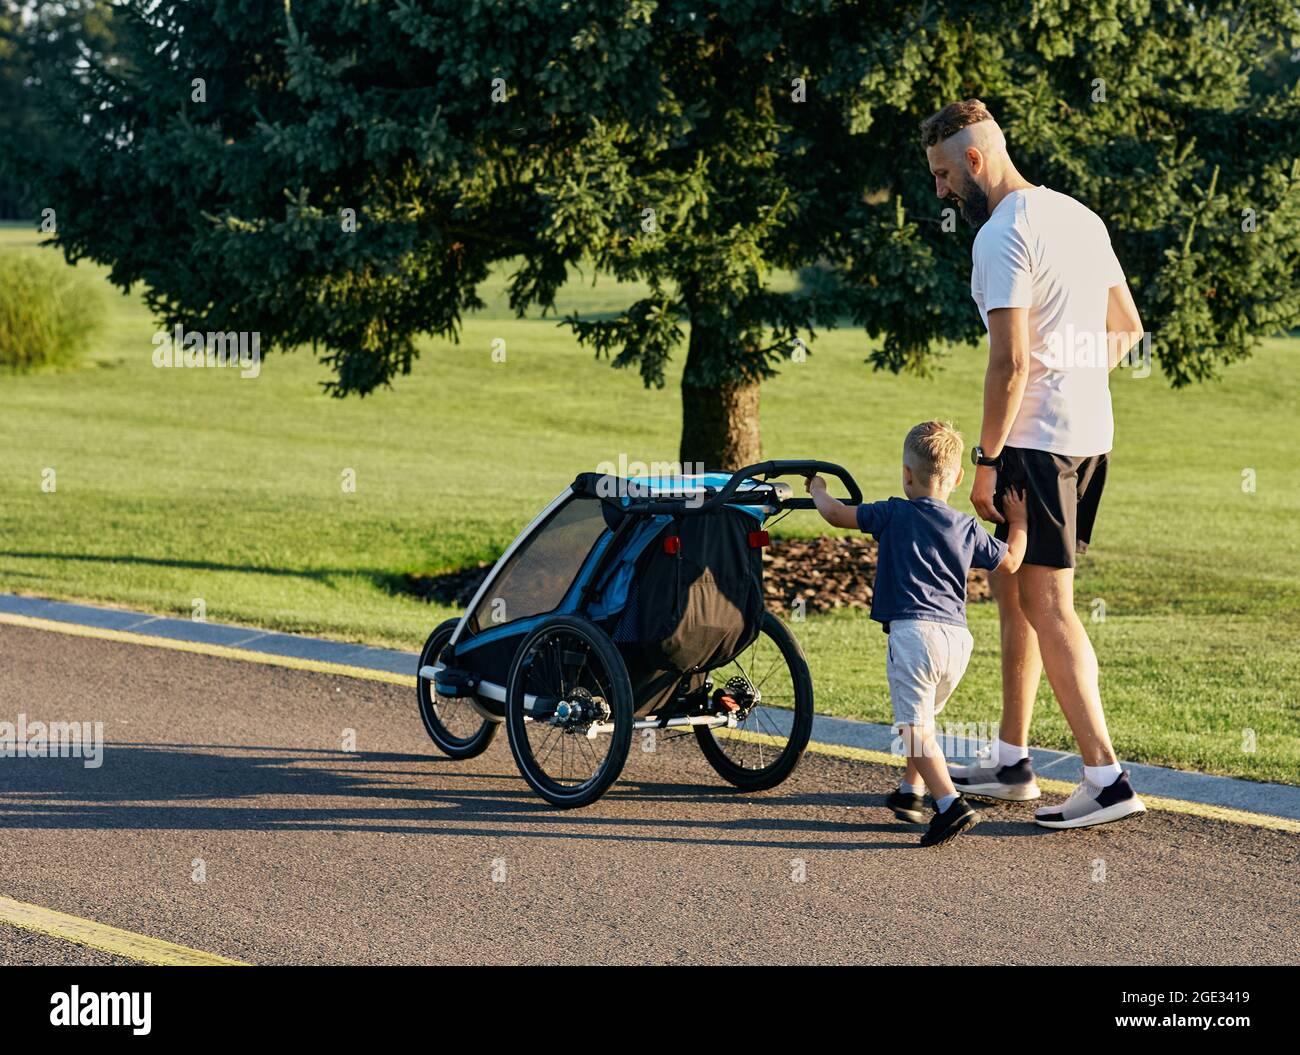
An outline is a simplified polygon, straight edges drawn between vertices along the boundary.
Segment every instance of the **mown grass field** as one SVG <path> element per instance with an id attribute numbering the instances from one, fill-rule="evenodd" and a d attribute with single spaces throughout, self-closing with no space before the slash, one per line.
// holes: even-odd
<path id="1" fill-rule="evenodd" d="M 646 392 L 637 376 L 591 358 L 553 318 L 514 319 L 504 306 L 497 281 L 489 310 L 467 322 L 460 345 L 428 340 L 412 376 L 365 400 L 336 401 L 320 394 L 325 372 L 306 351 L 268 357 L 255 381 L 230 370 L 155 369 L 151 361 L 154 324 L 138 299 L 106 290 L 110 313 L 91 356 L 79 370 L 0 377 L 0 589 L 58 598 L 86 599 L 187 616 L 201 597 L 209 618 L 413 649 L 448 611 L 394 592 L 393 577 L 491 558 L 575 473 L 621 457 L 657 462 L 675 458 L 680 413 L 675 386 Z M 1098 650 L 1111 731 L 1124 758 L 1300 784 L 1300 443 L 1300 339 L 1266 341 L 1251 361 L 1230 369 L 1221 381 L 1174 393 L 1160 376 L 1115 375 L 1116 448 L 1094 545 L 1078 576 L 1078 603 Z M 763 392 L 763 437 L 769 457 L 823 457 L 849 466 L 872 498 L 898 492 L 898 452 L 907 426 L 931 416 L 951 417 L 972 442 L 979 423 L 983 349 L 954 348 L 933 381 L 876 374 L 862 363 L 868 346 L 860 331 L 821 334 L 805 363 L 791 364 Z M 813 668 L 819 711 L 888 722 L 883 633 L 861 612 L 808 618 L 796 628 Z M 995 610 L 983 604 L 970 612 L 978 652 L 946 716 L 953 722 L 995 721 L 999 710 Z M 561 312 L 614 310 L 632 297 L 628 289 L 588 280 L 570 285 Z M 1069 733 L 1044 683 L 1033 737 L 1038 745 L 1070 749 Z M 27 229 L 0 227 L 0 252 L 38 241 Z M 780 530 L 811 535 L 821 530 L 812 513 L 794 513 Z M 506 362 L 492 361 L 492 341 L 505 340 Z M 56 491 L 41 490 L 46 469 L 55 470 Z M 341 486 L 346 471 L 355 472 L 355 493 Z M 1242 489 L 1246 470 L 1254 473 L 1254 492 Z M 969 510 L 964 488 L 952 501 Z"/>

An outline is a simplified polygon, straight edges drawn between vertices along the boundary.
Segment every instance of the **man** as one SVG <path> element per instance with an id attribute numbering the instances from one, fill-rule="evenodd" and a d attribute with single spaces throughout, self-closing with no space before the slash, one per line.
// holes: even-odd
<path id="1" fill-rule="evenodd" d="M 955 198 L 965 219 L 978 229 L 973 248 L 972 294 L 990 335 L 980 443 L 971 452 L 977 469 L 970 499 L 980 516 L 997 524 L 996 538 L 1007 538 L 1001 498 L 1009 487 L 1026 491 L 1029 544 L 1018 572 L 994 571 L 990 577 L 1000 619 L 1003 708 L 1000 734 L 988 758 L 975 766 L 954 768 L 954 785 L 967 794 L 1020 801 L 1039 798 L 1027 748 L 1033 704 L 1043 670 L 1077 741 L 1085 764 L 1084 779 L 1064 803 L 1036 811 L 1036 823 L 1051 828 L 1088 827 L 1145 812 L 1112 748 L 1099 694 L 1097 658 L 1073 604 L 1075 556 L 1087 549 L 1105 480 L 1114 430 L 1107 374 L 1143 335 L 1142 324 L 1102 220 L 1075 199 L 1023 179 L 1009 157 L 1003 133 L 983 103 L 974 99 L 948 105 L 922 123 L 922 135 L 938 198 Z"/>

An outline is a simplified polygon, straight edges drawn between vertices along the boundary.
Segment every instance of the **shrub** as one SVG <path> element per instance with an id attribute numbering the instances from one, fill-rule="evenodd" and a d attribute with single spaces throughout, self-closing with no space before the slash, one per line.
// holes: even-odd
<path id="1" fill-rule="evenodd" d="M 13 249 L 0 252 L 0 370 L 19 372 L 71 364 L 81 356 L 100 327 L 104 306 L 100 289 L 90 277 L 65 263 L 57 252 L 49 250 Z"/>

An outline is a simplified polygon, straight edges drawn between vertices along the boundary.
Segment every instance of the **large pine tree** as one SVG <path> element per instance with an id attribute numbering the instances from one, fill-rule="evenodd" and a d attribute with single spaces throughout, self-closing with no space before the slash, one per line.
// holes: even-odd
<path id="1" fill-rule="evenodd" d="M 660 386 L 669 357 L 684 350 L 682 459 L 726 467 L 758 459 L 758 387 L 813 327 L 849 320 L 882 340 L 876 366 L 924 371 L 942 343 L 979 338 L 980 323 L 968 297 L 970 232 L 945 224 L 916 135 L 920 118 L 952 99 L 978 95 L 1001 120 L 1022 173 L 1080 198 L 1107 219 L 1163 368 L 1174 384 L 1202 378 L 1248 353 L 1256 336 L 1300 324 L 1300 62 L 1300 15 L 1294 3 L 1163 0 L 932 3 L 831 0 L 498 0 L 401 0 L 389 5 L 350 0 L 216 0 L 206 4 L 132 0 L 116 16 L 118 66 L 70 73 L 52 96 L 66 150 L 42 165 L 43 200 L 58 211 L 58 239 L 69 255 L 107 262 L 118 284 L 144 283 L 149 303 L 169 326 L 261 332 L 264 345 L 314 344 L 334 370 L 334 394 L 365 393 L 409 370 L 420 334 L 454 336 L 493 263 L 514 260 L 513 306 L 549 305 L 571 267 L 586 262 L 651 290 L 614 320 L 570 320 L 579 338 Z M 785 293 L 770 284 L 773 269 L 807 269 L 816 279 Z"/>
<path id="2" fill-rule="evenodd" d="M 29 218 L 35 214 L 36 204 L 30 181 L 22 175 L 34 158 L 50 159 L 65 147 L 61 131 L 46 121 L 41 104 L 48 94 L 45 78 L 50 73 L 56 77 L 86 56 L 96 63 L 112 65 L 112 7 L 94 0 L 60 0 L 56 4 L 35 0 L 0 0 L 0 219 Z"/>

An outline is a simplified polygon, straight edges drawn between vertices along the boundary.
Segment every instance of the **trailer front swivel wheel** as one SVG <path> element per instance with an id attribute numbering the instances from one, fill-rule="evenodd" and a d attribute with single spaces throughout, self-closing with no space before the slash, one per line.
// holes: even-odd
<path id="1" fill-rule="evenodd" d="M 454 759 L 467 759 L 482 754 L 496 734 L 499 723 L 485 718 L 468 699 L 445 697 L 438 693 L 432 680 L 417 676 L 417 693 L 420 716 L 432 741 L 445 754 Z M 436 664 L 451 638 L 459 620 L 454 618 L 443 622 L 433 630 L 422 649 L 417 670 Z"/>

